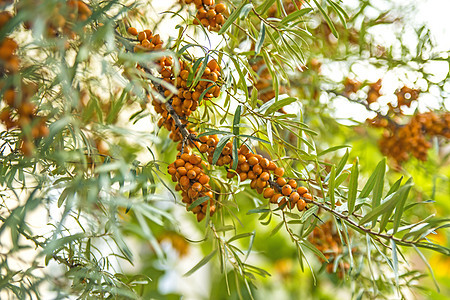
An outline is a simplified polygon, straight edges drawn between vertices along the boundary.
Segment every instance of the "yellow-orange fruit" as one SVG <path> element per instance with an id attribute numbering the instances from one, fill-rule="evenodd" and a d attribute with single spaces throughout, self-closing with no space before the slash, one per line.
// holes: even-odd
<path id="1" fill-rule="evenodd" d="M 249 165 L 253 166 L 257 164 L 258 164 L 258 160 L 255 156 L 251 156 L 248 160 Z"/>
<path id="2" fill-rule="evenodd" d="M 210 60 L 212 61 L 209 61 L 207 65 L 210 69 L 211 71 L 215 71 L 216 69 L 218 70 L 220 69 L 218 63 L 214 60 Z M 241 149 L 242 151 L 242 146 Z"/>
<path id="3" fill-rule="evenodd" d="M 219 25 L 223 25 L 225 22 L 224 16 L 221 14 L 217 14 L 215 18 L 216 23 Z"/>
<path id="4" fill-rule="evenodd" d="M 147 36 L 145 32 L 143 31 L 142 31 L 138 33 L 138 39 L 141 43 L 145 38 L 146 40 Z"/>
<path id="5" fill-rule="evenodd" d="M 265 189 L 263 193 L 263 197 L 266 198 L 271 198 L 274 194 L 275 192 L 273 188 L 269 187 Z"/>
<path id="6" fill-rule="evenodd" d="M 257 165 L 254 165 L 252 171 L 253 169 L 253 171 L 256 175 L 260 175 L 262 172 L 262 168 L 259 164 L 255 164 Z"/>
<path id="7" fill-rule="evenodd" d="M 134 27 L 129 27 L 127 30 L 128 33 L 134 36 L 137 36 L 138 34 L 138 32 L 136 28 Z"/>
<path id="8" fill-rule="evenodd" d="M 290 194 L 290 200 L 294 203 L 295 203 L 300 199 L 300 195 L 296 192 L 294 192 Z"/>
<path id="9" fill-rule="evenodd" d="M 294 180 L 292 179 L 288 181 L 288 184 L 293 188 L 291 189 L 296 189 L 297 187 L 297 182 Z"/>
<path id="10" fill-rule="evenodd" d="M 272 171 L 276 170 L 277 166 L 276 165 L 273 161 L 269 161 L 269 165 L 268 168 L 271 172 Z"/>
<path id="11" fill-rule="evenodd" d="M 264 172 L 260 174 L 259 178 L 263 181 L 268 181 L 270 178 L 270 176 L 268 172 Z"/>
<path id="12" fill-rule="evenodd" d="M 190 158 L 190 155 L 187 153 L 183 153 L 180 157 L 183 161 L 188 162 Z"/>
<path id="13" fill-rule="evenodd" d="M 299 211 L 303 211 L 305 209 L 306 205 L 305 201 L 303 199 L 299 199 L 297 202 L 297 208 Z"/>
<path id="14" fill-rule="evenodd" d="M 241 172 L 240 174 L 239 172 L 240 181 L 243 181 L 247 179 L 248 178 L 247 173 L 243 172 Z"/>
<path id="15" fill-rule="evenodd" d="M 282 187 L 287 184 L 285 178 L 281 177 L 278 177 L 276 181 L 279 186 Z"/>
<path id="16" fill-rule="evenodd" d="M 176 168 L 172 167 L 168 168 L 168 172 L 170 175 L 174 175 L 177 171 Z"/>
<path id="17" fill-rule="evenodd" d="M 181 159 L 177 159 L 175 162 L 175 167 L 178 167 L 176 168 L 183 166 L 184 166 L 185 162 L 185 161 Z"/>
<path id="18" fill-rule="evenodd" d="M 187 171 L 185 167 L 180 167 L 178 168 L 177 169 L 177 173 L 178 173 L 182 176 L 186 175 L 187 173 Z"/>
<path id="19" fill-rule="evenodd" d="M 244 163 L 240 166 L 240 167 L 243 172 L 248 172 L 250 169 L 250 165 L 246 162 Z"/>
<path id="20" fill-rule="evenodd" d="M 266 168 L 270 167 L 269 166 L 270 162 L 267 158 L 262 158 L 260 161 L 260 163 L 261 167 Z"/>
<path id="21" fill-rule="evenodd" d="M 307 193 L 306 193 L 302 195 L 302 197 L 308 200 L 313 200 L 313 198 L 311 194 Z"/>
<path id="22" fill-rule="evenodd" d="M 191 164 L 195 165 L 200 164 L 202 160 L 201 159 L 200 157 L 194 154 L 190 156 L 189 161 Z"/>
<path id="23" fill-rule="evenodd" d="M 190 179 L 194 179 L 197 175 L 195 171 L 191 169 L 191 171 L 190 169 L 187 173 L 188 178 Z"/>
<path id="24" fill-rule="evenodd" d="M 256 174 L 252 171 L 249 171 L 247 174 L 248 178 L 252 180 L 256 178 Z"/>
<path id="25" fill-rule="evenodd" d="M 215 6 L 215 11 L 218 13 L 222 13 L 226 11 L 226 5 L 222 3 L 220 3 Z"/>
<path id="26" fill-rule="evenodd" d="M 282 191 L 283 195 L 288 196 L 291 194 L 292 190 L 291 186 L 287 184 L 282 187 Z"/>
<path id="27" fill-rule="evenodd" d="M 204 174 L 199 178 L 199 184 L 200 182 L 203 186 L 204 185 L 208 184 L 210 179 L 208 175 Z"/>
<path id="28" fill-rule="evenodd" d="M 192 186 L 192 188 L 194 191 L 199 192 L 201 191 L 203 187 L 199 182 L 195 182 Z"/>
<path id="29" fill-rule="evenodd" d="M 240 148 L 240 153 L 244 155 L 248 154 L 250 152 L 249 148 L 245 145 L 242 145 Z"/>
<path id="30" fill-rule="evenodd" d="M 188 177 L 186 176 L 182 176 L 179 181 L 180 185 L 184 187 L 185 187 L 189 186 L 190 182 Z"/>
<path id="31" fill-rule="evenodd" d="M 268 183 L 266 182 L 268 181 L 263 181 L 260 179 L 258 179 L 257 182 L 257 187 L 262 189 L 262 188 L 266 187 Z"/>
<path id="32" fill-rule="evenodd" d="M 274 170 L 274 174 L 279 177 L 282 177 L 284 174 L 284 168 L 280 167 L 279 167 Z"/>
<path id="33" fill-rule="evenodd" d="M 274 195 L 273 195 L 270 200 L 271 203 L 277 203 L 279 198 L 283 196 L 282 195 L 278 193 Z"/>
<path id="34" fill-rule="evenodd" d="M 301 186 L 299 188 L 298 186 L 297 192 L 300 194 L 298 195 L 302 195 L 308 192 L 308 189 L 305 187 Z"/>

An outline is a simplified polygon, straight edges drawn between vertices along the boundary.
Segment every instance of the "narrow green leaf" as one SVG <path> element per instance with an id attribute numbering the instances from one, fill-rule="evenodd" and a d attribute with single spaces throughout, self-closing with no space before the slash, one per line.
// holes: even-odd
<path id="1" fill-rule="evenodd" d="M 262 208 L 258 208 L 256 209 L 252 209 L 247 212 L 247 216 L 248 215 L 256 213 L 266 213 L 271 211 L 270 209 Z"/>
<path id="2" fill-rule="evenodd" d="M 239 15 L 239 17 L 242 21 L 243 20 L 248 17 L 249 12 L 253 9 L 253 5 L 250 3 L 251 4 L 246 4 L 242 9 Z"/>
<path id="3" fill-rule="evenodd" d="M 237 136 L 239 135 L 239 133 L 240 127 L 238 125 L 240 124 L 240 120 L 242 107 L 241 105 L 237 105 L 239 106 L 237 107 L 234 115 L 233 126 L 233 134 Z"/>
<path id="4" fill-rule="evenodd" d="M 340 175 L 340 174 L 344 168 L 348 159 L 349 155 L 349 153 L 348 148 L 345 154 L 342 158 L 338 164 L 336 168 L 336 174 L 339 175 Z"/>
<path id="5" fill-rule="evenodd" d="M 392 194 L 385 198 L 384 202 L 380 205 L 374 208 L 368 213 L 359 221 L 359 225 L 361 225 L 365 224 L 370 221 L 376 221 L 378 217 L 379 216 L 384 213 L 386 213 L 390 211 L 392 212 L 392 211 L 395 206 L 396 202 L 396 198 L 394 196 L 397 194 Z"/>
<path id="6" fill-rule="evenodd" d="M 374 171 L 369 178 L 358 197 L 360 198 L 364 198 L 368 197 L 370 193 L 373 189 L 375 185 L 375 183 L 379 177 L 384 177 L 386 161 L 385 157 L 384 159 L 379 162 L 376 167 Z M 373 203 L 371 207 L 374 207 Z M 382 188 L 381 186 L 381 190 L 382 192 Z"/>
<path id="7" fill-rule="evenodd" d="M 440 293 L 440 289 L 437 281 L 434 274 L 433 270 L 431 266 L 424 255 L 423 254 L 418 248 L 417 246 L 413 244 L 413 247 L 429 270 L 436 288 L 437 292 Z"/>
<path id="8" fill-rule="evenodd" d="M 286 17 L 280 22 L 281 24 L 285 25 L 290 22 L 295 20 L 312 11 L 312 8 L 305 8 L 296 11 L 290 14 Z"/>
<path id="9" fill-rule="evenodd" d="M 230 135 L 225 135 L 227 136 L 223 136 L 219 141 L 214 152 L 213 157 L 212 164 L 216 164 L 224 148 L 231 137 Z"/>
<path id="10" fill-rule="evenodd" d="M 200 262 L 187 272 L 182 276 L 184 276 L 186 277 L 191 275 L 206 264 L 214 257 L 217 252 L 217 249 L 214 250 L 200 261 Z"/>
<path id="11" fill-rule="evenodd" d="M 273 5 L 276 0 L 267 0 L 259 6 L 258 5 L 257 9 L 256 9 L 259 14 L 263 14 Z"/>
<path id="12" fill-rule="evenodd" d="M 251 236 L 252 236 L 256 233 L 254 231 L 252 232 L 244 233 L 236 235 L 230 238 L 227 242 L 230 243 L 236 240 L 244 238 Z"/>
<path id="13" fill-rule="evenodd" d="M 331 31 L 336 38 L 339 38 L 339 34 L 338 34 L 334 25 L 332 21 L 328 15 L 325 11 L 323 7 L 321 6 L 317 0 L 313 0 L 316 5 L 325 19 L 330 28 Z"/>
<path id="14" fill-rule="evenodd" d="M 398 202 L 396 206 L 394 218 L 393 223 L 393 234 L 397 233 L 397 231 L 400 225 L 401 218 L 403 214 L 405 204 L 408 196 L 413 184 L 412 182 L 412 178 L 409 178 L 406 184 L 405 183 L 406 188 L 401 191 L 398 196 Z"/>
<path id="15" fill-rule="evenodd" d="M 238 7 L 232 12 L 226 21 L 222 26 L 218 33 L 220 35 L 227 31 L 227 30 L 239 16 L 241 11 L 245 5 L 247 1 L 242 1 Z"/>
<path id="16" fill-rule="evenodd" d="M 238 163 L 238 139 L 239 138 L 235 137 L 233 139 L 233 153 L 232 151 L 233 160 L 232 169 L 235 170 L 237 169 Z"/>
<path id="17" fill-rule="evenodd" d="M 297 101 L 297 99 L 293 97 L 288 97 L 274 102 L 267 110 L 265 113 L 266 116 L 271 114 L 277 111 L 283 107 Z"/>
<path id="18" fill-rule="evenodd" d="M 335 209 L 335 180 L 336 174 L 335 176 L 336 171 L 335 169 L 335 165 L 333 165 L 331 170 L 329 183 L 328 188 L 328 196 L 330 200 L 332 210 L 333 209 Z"/>
<path id="19" fill-rule="evenodd" d="M 349 189 L 348 194 L 348 214 L 351 215 L 354 211 L 355 207 L 356 199 L 358 184 L 359 169 L 358 164 L 358 159 L 355 159 L 355 161 L 353 165 L 350 177 Z"/>
<path id="20" fill-rule="evenodd" d="M 401 184 L 401 182 L 403 178 L 403 176 L 395 182 L 391 187 L 386 195 L 386 197 L 390 195 L 398 190 Z"/>
<path id="21" fill-rule="evenodd" d="M 206 201 L 210 199 L 208 196 L 203 196 L 205 197 L 201 197 L 194 201 L 188 208 L 189 212 L 190 211 L 194 208 Z"/>
<path id="22" fill-rule="evenodd" d="M 392 256 L 393 266 L 395 278 L 395 282 L 397 287 L 398 287 L 399 280 L 398 267 L 398 260 L 397 249 L 395 241 L 392 239 L 391 238 Z"/>
<path id="23" fill-rule="evenodd" d="M 265 38 L 266 29 L 265 24 L 262 20 L 261 22 L 261 28 L 260 33 L 257 40 L 255 47 L 255 56 L 259 54 L 263 45 Z"/>
<path id="24" fill-rule="evenodd" d="M 318 154 L 317 153 L 317 157 L 319 157 L 326 154 L 331 152 L 336 151 L 343 148 L 349 148 L 352 146 L 346 145 L 338 145 L 340 146 L 335 146 L 327 149 L 323 151 Z"/>

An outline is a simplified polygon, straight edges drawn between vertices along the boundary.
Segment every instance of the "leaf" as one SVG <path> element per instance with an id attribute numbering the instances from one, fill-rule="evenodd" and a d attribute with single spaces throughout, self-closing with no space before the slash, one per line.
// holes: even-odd
<path id="1" fill-rule="evenodd" d="M 247 212 L 247 215 L 258 213 L 264 213 L 269 212 L 272 210 L 265 208 L 258 208 L 256 209 L 252 209 Z"/>
<path id="2" fill-rule="evenodd" d="M 362 218 L 360 219 L 359 224 L 360 225 L 366 224 L 367 222 L 372 221 L 376 221 L 378 217 L 379 216 L 384 213 L 386 213 L 393 210 L 395 206 L 395 200 L 396 202 L 395 194 L 392 194 L 387 197 L 386 197 L 384 202 L 379 206 L 375 208 L 374 208 Z"/>
<path id="3" fill-rule="evenodd" d="M 399 227 L 403 213 L 405 204 L 408 196 L 413 184 L 412 182 L 412 178 L 409 178 L 406 184 L 405 183 L 406 188 L 401 191 L 398 196 L 398 202 L 396 207 L 395 212 L 393 223 L 393 233 L 394 235 L 397 231 Z"/>
<path id="4" fill-rule="evenodd" d="M 302 244 L 312 251 L 314 253 L 323 260 L 328 263 L 329 262 L 328 260 L 321 251 L 316 248 L 312 243 L 305 239 L 300 242 Z"/>
<path id="5" fill-rule="evenodd" d="M 327 23 L 330 28 L 331 31 L 336 38 L 339 38 L 339 34 L 338 34 L 334 25 L 332 21 L 323 8 L 318 2 L 317 0 L 313 0 L 316 5 L 325 19 Z"/>
<path id="6" fill-rule="evenodd" d="M 257 9 L 256 9 L 259 14 L 263 14 L 273 5 L 276 0 L 267 0 L 259 6 L 258 5 Z"/>
<path id="7" fill-rule="evenodd" d="M 237 169 L 238 163 L 238 138 L 235 137 L 233 140 L 233 153 L 232 151 L 233 160 L 232 169 L 235 170 Z"/>
<path id="8" fill-rule="evenodd" d="M 223 136 L 219 141 L 214 152 L 213 157 L 212 163 L 214 166 L 218 160 L 224 148 L 231 137 L 231 135 L 225 135 L 227 136 Z"/>
<path id="9" fill-rule="evenodd" d="M 333 165 L 331 170 L 329 183 L 328 188 L 328 196 L 330 200 L 332 210 L 333 209 L 335 209 L 335 174 L 336 170 L 335 169 L 335 165 Z"/>
<path id="10" fill-rule="evenodd" d="M 353 165 L 350 177 L 349 189 L 348 196 L 348 214 L 351 215 L 354 211 L 355 207 L 357 190 L 358 186 L 358 180 L 359 172 L 358 163 L 358 159 L 355 159 L 355 161 Z"/>
<path id="11" fill-rule="evenodd" d="M 392 239 L 391 238 L 392 255 L 393 267 L 395 278 L 396 286 L 398 287 L 399 282 L 398 266 L 398 262 L 397 249 L 395 241 Z"/>
<path id="12" fill-rule="evenodd" d="M 252 232 L 239 234 L 232 237 L 226 242 L 230 243 L 233 242 L 233 241 L 255 235 L 255 231 Z"/>
<path id="13" fill-rule="evenodd" d="M 386 160 L 385 158 L 379 162 L 376 167 L 374 171 L 369 178 L 359 195 L 359 198 L 364 198 L 368 197 L 375 185 L 375 183 L 379 177 L 383 177 L 384 179 L 385 170 Z M 377 206 L 372 203 L 372 207 Z"/>
<path id="14" fill-rule="evenodd" d="M 384 178 L 385 174 L 386 162 L 384 158 L 377 166 L 374 172 L 374 174 L 379 174 L 375 176 L 374 190 L 373 188 L 372 201 L 372 209 L 373 209 L 380 205 L 381 200 L 384 186 Z M 375 226 L 375 220 L 372 225 L 373 226 Z"/>
<path id="15" fill-rule="evenodd" d="M 273 136 L 272 127 L 272 123 L 269 119 L 267 122 L 267 135 L 270 143 L 273 147 Z"/>
<path id="16" fill-rule="evenodd" d="M 249 12 L 253 9 L 253 5 L 250 3 L 248 4 L 246 4 L 242 9 L 239 15 L 239 17 L 242 21 L 243 20 L 248 17 Z"/>
<path id="17" fill-rule="evenodd" d="M 335 146 L 327 149 L 323 151 L 318 154 L 317 153 L 317 157 L 319 157 L 326 154 L 330 152 L 336 151 L 343 148 L 349 148 L 352 146 L 346 145 L 338 145 L 340 146 Z"/>
<path id="18" fill-rule="evenodd" d="M 187 277 L 191 275 L 206 264 L 214 257 L 217 252 L 217 249 L 215 249 L 209 254 L 205 257 L 191 269 L 182 276 Z"/>
<path id="19" fill-rule="evenodd" d="M 283 107 L 297 101 L 297 99 L 293 97 L 288 97 L 283 99 L 282 99 L 275 102 L 269 107 L 265 113 L 266 116 L 277 111 Z"/>
<path id="20" fill-rule="evenodd" d="M 242 107 L 241 105 L 238 105 L 235 112 L 233 122 L 233 134 L 237 136 L 238 135 L 239 135 L 240 126 L 237 126 L 240 124 L 240 120 Z"/>
<path id="21" fill-rule="evenodd" d="M 298 10 L 290 14 L 286 17 L 280 22 L 281 24 L 285 25 L 290 22 L 296 19 L 301 17 L 306 14 L 312 11 L 312 8 L 306 8 Z"/>
<path id="22" fill-rule="evenodd" d="M 395 192 L 398 190 L 401 184 L 401 182 L 403 178 L 403 176 L 395 182 L 391 187 L 386 195 L 386 197 Z"/>
<path id="23" fill-rule="evenodd" d="M 418 248 L 417 246 L 413 244 L 413 247 L 416 251 L 424 263 L 427 267 L 430 272 L 431 275 L 436 288 L 437 292 L 440 293 L 440 289 L 437 281 L 434 275 L 433 269 L 432 268 L 426 258 L 423 254 Z"/>
<path id="24" fill-rule="evenodd" d="M 339 175 L 340 175 L 341 172 L 344 168 L 348 159 L 349 155 L 348 148 L 345 154 L 342 158 L 338 164 L 336 168 L 336 174 Z"/>
<path id="25" fill-rule="evenodd" d="M 247 1 L 242 1 L 238 7 L 232 12 L 226 21 L 222 26 L 218 33 L 220 35 L 224 33 L 233 23 L 239 16 L 241 11 L 245 5 Z"/>
<path id="26" fill-rule="evenodd" d="M 188 208 L 189 212 L 190 211 L 197 206 L 208 200 L 209 200 L 209 196 L 206 196 L 199 198 L 192 203 Z"/>
<path id="27" fill-rule="evenodd" d="M 271 231 L 270 236 L 273 236 L 274 235 L 280 230 L 284 223 L 282 220 L 278 225 L 277 223 L 277 226 Z"/>
<path id="28" fill-rule="evenodd" d="M 261 28 L 260 33 L 257 40 L 255 48 L 255 56 L 259 54 L 260 52 L 265 39 L 265 35 L 266 29 L 265 24 L 262 20 L 261 23 Z"/>

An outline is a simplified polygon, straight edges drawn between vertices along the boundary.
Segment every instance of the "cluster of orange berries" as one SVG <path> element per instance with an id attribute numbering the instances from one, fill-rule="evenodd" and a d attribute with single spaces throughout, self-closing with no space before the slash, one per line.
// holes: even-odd
<path id="1" fill-rule="evenodd" d="M 376 102 L 381 95 L 380 91 L 381 87 L 381 79 L 378 80 L 378 81 L 369 85 L 369 90 L 367 96 L 367 100 L 368 104 L 370 104 Z"/>
<path id="2" fill-rule="evenodd" d="M 13 86 L 5 86 L 2 81 L 0 87 L 3 92 L 3 100 L 6 106 L 0 113 L 0 121 L 5 125 L 7 129 L 20 128 L 24 134 L 22 138 L 20 149 L 25 155 L 30 156 L 34 147 L 32 140 L 34 138 L 40 138 L 48 135 L 49 131 L 46 125 L 45 119 L 36 116 L 36 107 L 28 100 L 37 92 L 37 86 L 32 83 L 22 83 L 17 89 Z M 4 76 L 14 76 L 19 70 L 20 61 L 15 52 L 18 47 L 17 43 L 12 38 L 6 37 L 0 43 L 0 73 Z M 0 12 L 0 30 L 8 23 L 12 16 L 8 11 Z"/>
<path id="3" fill-rule="evenodd" d="M 225 14 L 227 9 L 226 5 L 222 3 L 215 4 L 215 0 L 184 0 L 184 3 L 189 4 L 194 3 L 196 7 L 197 11 L 196 15 L 196 19 L 194 19 L 193 24 L 196 25 L 202 24 L 205 28 L 211 31 L 219 31 L 222 26 L 225 22 L 224 12 Z"/>
<path id="4" fill-rule="evenodd" d="M 301 8 L 303 1 L 304 0 L 298 0 L 294 1 L 290 0 L 287 0 L 283 1 L 283 6 L 286 13 L 288 15 L 296 11 Z M 271 17 L 276 17 L 277 13 L 277 5 L 275 4 L 271 6 L 268 11 L 268 16 Z"/>
<path id="5" fill-rule="evenodd" d="M 135 36 L 139 42 L 139 45 L 134 46 L 134 52 L 143 52 L 162 49 L 163 42 L 161 39 L 159 34 L 157 34 L 153 35 L 153 32 L 149 29 L 144 30 L 139 32 L 135 27 L 128 27 L 127 32 L 131 35 Z"/>
<path id="6" fill-rule="evenodd" d="M 84 2 L 79 0 L 68 0 L 64 6 L 63 3 L 57 3 L 54 8 L 51 15 L 48 19 L 46 26 L 48 36 L 53 37 L 57 37 L 64 35 L 73 40 L 77 35 L 72 30 L 74 22 L 85 21 L 92 15 L 92 12 L 88 5 Z M 41 5 L 38 1 L 25 0 L 18 3 L 17 9 L 19 10 L 25 7 L 29 7 Z M 25 28 L 30 29 L 35 25 L 29 21 L 25 23 Z"/>
<path id="7" fill-rule="evenodd" d="M 321 252 L 322 252 L 329 262 L 326 267 L 326 271 L 329 273 L 333 273 L 334 264 L 332 263 L 343 251 L 340 238 L 336 228 L 333 225 L 332 221 L 328 221 L 318 226 L 315 227 L 313 231 L 309 236 L 309 241 Z M 346 262 L 339 264 L 338 266 L 341 271 L 345 271 L 349 269 L 350 265 Z M 338 276 L 342 276 L 342 272 L 337 272 Z M 323 261 L 324 263 L 323 259 L 319 258 Z"/>
<path id="8" fill-rule="evenodd" d="M 405 125 L 391 128 L 385 131 L 382 138 L 379 142 L 379 146 L 383 154 L 392 158 L 398 163 L 409 160 L 410 154 L 422 161 L 426 161 L 427 157 L 428 149 L 431 148 L 431 143 L 427 140 L 427 136 L 442 136 L 450 140 L 450 113 L 445 113 L 438 115 L 433 112 L 414 115 L 409 123 Z"/>
<path id="9" fill-rule="evenodd" d="M 11 38 L 7 37 L 0 41 L 0 74 L 13 74 L 18 72 L 19 68 L 19 58 L 15 53 L 19 45 Z M 11 13 L 7 11 L 2 11 L 0 14 L 0 29 L 3 29 L 6 24 L 12 19 Z"/>
<path id="10" fill-rule="evenodd" d="M 188 209 L 193 202 L 200 198 L 205 198 L 205 201 L 198 205 L 192 208 L 192 212 L 197 215 L 197 219 L 199 222 L 204 219 L 207 213 L 208 206 L 209 204 L 209 213 L 211 217 L 214 213 L 216 209 L 214 201 L 214 196 L 211 190 L 211 186 L 209 184 L 210 179 L 208 175 L 205 174 L 203 169 L 206 165 L 200 156 L 190 153 L 189 155 L 190 149 L 185 149 L 184 153 L 178 153 L 176 160 L 168 166 L 168 172 L 172 177 L 172 181 L 177 183 L 175 187 L 175 191 L 181 191 L 182 197 L 182 202 L 186 204 L 186 209 Z"/>
<path id="11" fill-rule="evenodd" d="M 306 206 L 305 200 L 313 200 L 312 196 L 304 186 L 297 187 L 297 182 L 292 179 L 287 181 L 284 177 L 284 169 L 278 166 L 272 161 L 258 154 L 251 153 L 249 148 L 243 144 L 238 151 L 238 161 L 236 170 L 228 169 L 227 178 L 233 178 L 238 174 L 240 181 L 251 180 L 250 187 L 256 189 L 257 193 L 261 194 L 272 203 L 291 208 L 297 207 L 299 211 L 303 211 Z M 213 163 L 213 156 L 219 140 L 216 135 L 200 136 L 200 152 L 207 155 L 209 163 Z M 216 163 L 219 166 L 228 166 L 233 164 L 232 155 L 232 143 L 228 142 L 224 147 Z"/>

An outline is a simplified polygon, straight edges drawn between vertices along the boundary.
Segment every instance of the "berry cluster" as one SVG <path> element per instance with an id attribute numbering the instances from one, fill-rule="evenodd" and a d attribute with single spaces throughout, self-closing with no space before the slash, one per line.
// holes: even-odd
<path id="1" fill-rule="evenodd" d="M 209 176 L 204 173 L 203 167 L 206 166 L 201 157 L 193 153 L 189 154 L 190 150 L 189 149 L 185 149 L 184 153 L 178 153 L 177 158 L 173 163 L 168 166 L 168 172 L 172 177 L 172 181 L 177 183 L 175 187 L 175 191 L 181 191 L 182 197 L 182 202 L 186 204 L 187 210 L 193 202 L 200 198 L 204 198 L 206 200 L 199 205 L 192 208 L 192 212 L 197 215 L 197 220 L 200 222 L 206 215 L 209 202 L 209 212 L 211 217 L 216 209 L 214 202 L 214 197 L 209 184 L 210 179 Z"/>
<path id="2" fill-rule="evenodd" d="M 224 14 L 226 13 L 227 9 L 226 5 L 222 3 L 215 4 L 215 0 L 184 0 L 185 3 L 188 4 L 194 3 L 197 10 L 196 17 L 193 22 L 194 25 L 202 24 L 205 28 L 211 31 L 219 31 L 222 26 L 225 22 Z"/>
<path id="3" fill-rule="evenodd" d="M 343 253 L 343 249 L 339 235 L 336 228 L 333 225 L 332 221 L 328 221 L 318 226 L 315 227 L 313 231 L 309 236 L 309 241 L 321 252 L 322 252 L 329 262 L 326 267 L 326 271 L 329 273 L 333 273 L 334 263 L 331 262 Z M 337 272 L 338 276 L 342 276 L 342 273 L 348 270 L 350 266 L 347 262 L 341 262 L 338 266 L 341 271 Z M 318 258 L 323 262 L 325 262 L 322 258 Z"/>
<path id="4" fill-rule="evenodd" d="M 23 134 L 20 149 L 26 156 L 30 156 L 34 147 L 32 139 L 44 137 L 48 135 L 49 131 L 47 127 L 45 118 L 36 117 L 36 107 L 28 100 L 37 92 L 37 86 L 32 83 L 22 83 L 17 86 L 12 85 L 6 86 L 3 81 L 0 85 L 3 95 L 3 100 L 7 106 L 0 112 L 0 121 L 5 125 L 7 129 L 20 128 Z M 15 75 L 19 70 L 20 61 L 18 57 L 15 53 L 19 45 L 11 38 L 7 37 L 0 41 L 0 74 L 6 77 Z M 12 17 L 9 12 L 0 12 L 0 31 Z"/>
<path id="5" fill-rule="evenodd" d="M 431 143 L 427 140 L 427 136 L 442 136 L 448 139 L 450 138 L 450 113 L 446 113 L 438 115 L 433 112 L 426 112 L 428 113 L 418 114 L 413 117 L 408 124 L 392 128 L 386 131 L 379 143 L 382 153 L 392 158 L 398 163 L 409 160 L 410 154 L 422 161 L 426 161 L 428 149 L 431 147 Z"/>
<path id="6" fill-rule="evenodd" d="M 65 6 L 61 3 L 56 4 L 51 15 L 47 20 L 46 27 L 47 33 L 49 37 L 58 37 L 64 35 L 73 40 L 76 36 L 72 29 L 74 22 L 85 21 L 92 15 L 92 12 L 88 5 L 82 1 L 78 0 L 68 0 Z M 43 5 L 36 1 L 25 0 L 18 3 L 17 7 L 18 11 L 25 7 Z M 25 22 L 25 28 L 30 29 L 35 25 L 31 22 Z"/>
<path id="7" fill-rule="evenodd" d="M 139 32 L 135 27 L 128 27 L 127 32 L 131 35 L 135 36 L 139 42 L 139 45 L 134 46 L 134 52 L 146 52 L 154 50 L 158 50 L 162 49 L 163 42 L 161 39 L 159 34 L 153 35 L 152 31 L 149 29 L 144 30 Z"/>
<path id="8" fill-rule="evenodd" d="M 356 93 L 359 89 L 361 85 L 362 84 L 358 81 L 347 77 L 344 81 L 344 95 L 348 96 L 353 93 Z"/>
<path id="9" fill-rule="evenodd" d="M 18 72 L 19 68 L 19 58 L 15 53 L 19 45 L 11 38 L 7 37 L 0 41 L 0 74 L 5 74 L 3 73 L 12 74 Z M 4 12 L 0 12 L 0 30 L 9 22 L 12 17 L 11 13 L 6 11 L 2 11 Z"/>
<path id="10" fill-rule="evenodd" d="M 270 202 L 279 206 L 287 206 L 292 209 L 296 206 L 300 212 L 307 206 L 305 201 L 314 199 L 305 187 L 297 187 L 297 183 L 294 179 L 287 180 L 283 177 L 284 173 L 284 169 L 278 166 L 273 162 L 261 155 L 252 153 L 246 145 L 242 145 L 238 151 L 238 161 L 236 170 L 228 169 L 227 178 L 233 178 L 238 174 L 240 181 L 251 180 L 250 187 L 255 190 L 265 198 L 270 200 Z M 213 156 L 219 140 L 216 135 L 207 136 L 200 137 L 200 152 L 207 155 L 209 163 L 213 163 Z M 216 163 L 219 166 L 227 166 L 232 165 L 232 143 L 228 142 L 224 147 Z"/>

